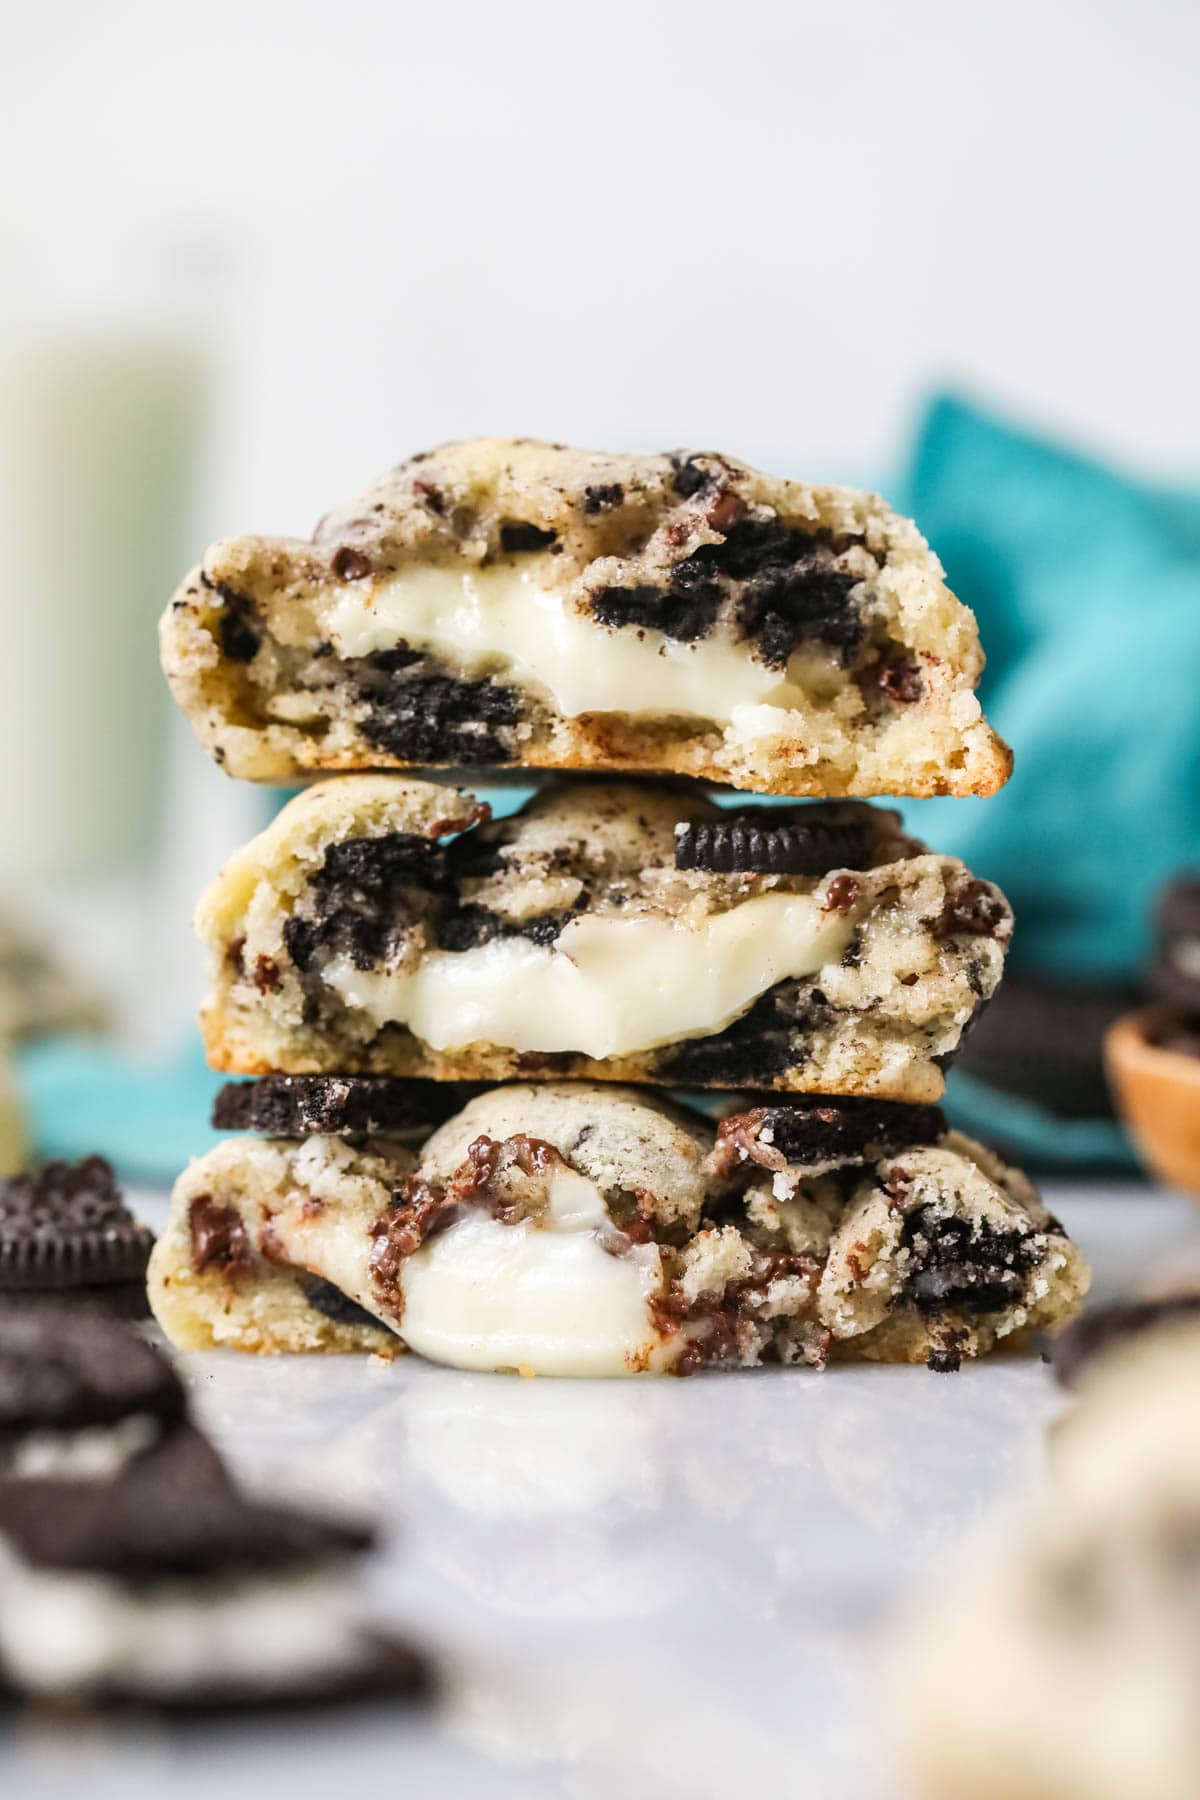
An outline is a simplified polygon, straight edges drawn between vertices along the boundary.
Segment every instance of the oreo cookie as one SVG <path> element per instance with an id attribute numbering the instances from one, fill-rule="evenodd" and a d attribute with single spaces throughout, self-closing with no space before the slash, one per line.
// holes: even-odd
<path id="1" fill-rule="evenodd" d="M 1156 910 L 1156 946 L 1150 973 L 1151 984 L 1158 996 L 1191 1018 L 1200 1019 L 1200 874 L 1181 875 L 1166 887 L 1160 896 Z"/>
<path id="2" fill-rule="evenodd" d="M 0 1180 L 0 1293 L 86 1296 L 127 1317 L 147 1317 L 144 1280 L 154 1235 L 136 1220 L 125 1205 L 111 1166 L 100 1156 L 91 1156 L 76 1164 L 53 1161 L 36 1170 Z"/>
<path id="3" fill-rule="evenodd" d="M 801 1172 L 872 1164 L 919 1146 L 936 1143 L 947 1132 L 946 1118 L 936 1106 L 865 1099 L 831 1099 L 821 1098 L 760 1107 L 725 1118 L 718 1128 L 715 1156 L 722 1173 L 728 1174 L 746 1161 L 774 1171 L 790 1170 Z"/>
<path id="4" fill-rule="evenodd" d="M 1159 1326 L 1190 1319 L 1200 1320 L 1200 1291 L 1138 1300 L 1116 1302 L 1088 1309 L 1053 1342 L 1050 1353 L 1056 1377 L 1065 1387 L 1073 1387 L 1082 1371 L 1098 1356 Z"/>
<path id="5" fill-rule="evenodd" d="M 252 1500 L 209 1466 L 203 1441 L 195 1434 L 175 1438 L 173 1451 L 134 1462 L 108 1484 L 36 1480 L 0 1484 L 0 1536 L 16 1559 L 14 1569 L 0 1575 L 0 1655 L 14 1691 L 25 1663 L 20 1634 L 28 1631 L 41 1643 L 39 1607 L 44 1593 L 47 1621 L 53 1620 L 73 1579 L 104 1583 L 105 1610 L 95 1614 L 94 1636 L 65 1645 L 58 1667 L 45 1648 L 37 1659 L 37 1697 L 156 1707 L 185 1714 L 423 1694 L 431 1686 L 428 1665 L 409 1645 L 358 1626 L 348 1605 L 340 1617 L 327 1578 L 373 1545 L 373 1534 L 361 1526 Z M 266 1657 L 252 1627 L 257 1606 L 270 1627 L 282 1600 L 287 1609 L 287 1649 L 277 1658 Z M 13 1580 L 17 1569 L 22 1603 L 16 1614 L 4 1610 L 4 1582 Z M 159 1668 L 153 1649 L 160 1629 L 173 1654 Z"/>
<path id="6" fill-rule="evenodd" d="M 400 1135 L 417 1131 L 430 1131 L 461 1106 L 465 1095 L 459 1084 L 381 1077 L 270 1075 L 255 1081 L 228 1083 L 216 1094 L 211 1121 L 216 1129 L 254 1132 L 273 1137 Z"/>
<path id="7" fill-rule="evenodd" d="M 757 815 L 744 811 L 716 821 L 685 821 L 675 825 L 675 867 L 680 870 L 716 873 L 749 873 L 821 876 L 836 868 L 861 868 L 871 849 L 871 833 L 866 823 L 817 820 L 770 825 L 770 808 Z"/>
<path id="8" fill-rule="evenodd" d="M 0 1310 L 0 1437 L 33 1430 L 63 1432 L 115 1424 L 136 1414 L 153 1418 L 164 1429 L 183 1419 L 187 1407 L 183 1387 L 170 1361 L 151 1343 L 101 1310 L 60 1301 L 43 1305 L 6 1300 Z"/>

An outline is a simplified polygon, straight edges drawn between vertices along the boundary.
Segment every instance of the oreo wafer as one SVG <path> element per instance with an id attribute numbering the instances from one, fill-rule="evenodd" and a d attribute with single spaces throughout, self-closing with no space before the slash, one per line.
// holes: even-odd
<path id="1" fill-rule="evenodd" d="M 0 1306 L 0 1435 L 31 1430 L 67 1431 L 114 1424 L 133 1415 L 151 1416 L 167 1427 L 182 1419 L 186 1409 L 184 1390 L 169 1360 L 135 1331 L 93 1307 L 81 1307 L 66 1300 L 34 1305 L 14 1298 Z"/>
<path id="2" fill-rule="evenodd" d="M 759 1107 L 725 1118 L 718 1128 L 715 1158 L 723 1175 L 748 1161 L 776 1172 L 786 1169 L 802 1172 L 872 1164 L 914 1147 L 935 1143 L 946 1133 L 947 1123 L 939 1107 L 864 1099 L 819 1099 Z"/>
<path id="3" fill-rule="evenodd" d="M 255 1132 L 272 1137 L 297 1138 L 320 1135 L 341 1136 L 398 1135 L 420 1130 L 429 1131 L 461 1106 L 466 1094 L 461 1084 L 382 1077 L 270 1075 L 255 1081 L 228 1083 L 216 1094 L 211 1121 L 216 1129 Z"/>
<path id="4" fill-rule="evenodd" d="M 86 1295 L 128 1316 L 146 1316 L 144 1277 L 154 1238 L 149 1229 L 139 1224 L 125 1205 L 111 1166 L 100 1156 L 91 1156 L 74 1165 L 53 1160 L 37 1170 L 0 1180 L 0 1292 Z"/>
<path id="5" fill-rule="evenodd" d="M 865 822 L 816 820 L 776 824 L 765 823 L 770 811 L 756 816 L 740 813 L 721 820 L 679 822 L 675 827 L 675 865 L 678 870 L 718 873 L 752 873 L 820 876 L 836 868 L 859 868 L 869 856 L 872 838 Z"/>

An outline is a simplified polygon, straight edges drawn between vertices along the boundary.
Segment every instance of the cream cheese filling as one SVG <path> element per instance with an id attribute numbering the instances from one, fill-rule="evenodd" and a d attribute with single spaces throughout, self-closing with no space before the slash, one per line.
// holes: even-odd
<path id="1" fill-rule="evenodd" d="M 367 1014 L 377 1027 L 401 1023 L 438 1051 L 485 1043 L 518 1051 L 578 1053 L 596 1059 L 637 1053 L 681 1039 L 721 1031 L 778 981 L 810 975 L 842 956 L 855 928 L 842 914 L 823 913 L 812 895 L 764 894 L 691 925 L 660 916 L 606 917 L 584 914 L 568 922 L 553 946 L 539 946 L 521 938 L 498 939 L 462 952 L 430 951 L 411 969 L 361 971 L 345 956 L 330 959 L 322 976 L 349 1008 Z"/>
<path id="2" fill-rule="evenodd" d="M 546 691 L 564 717 L 610 711 L 639 714 L 683 714 L 727 724 L 742 707 L 763 705 L 780 710 L 805 706 L 809 692 L 798 678 L 808 665 L 810 684 L 823 659 L 801 653 L 784 673 L 756 660 L 748 645 L 712 637 L 684 644 L 651 629 L 603 626 L 549 583 L 543 557 L 526 566 L 500 565 L 485 569 L 419 568 L 346 587 L 325 611 L 321 629 L 342 658 L 356 658 L 394 647 L 398 639 L 414 649 L 435 653 L 471 676 L 497 670 Z"/>
<path id="3" fill-rule="evenodd" d="M 668 1341 L 655 1328 L 647 1306 L 663 1281 L 660 1251 L 655 1244 L 633 1245 L 619 1255 L 603 1249 L 598 1234 L 613 1229 L 596 1184 L 571 1169 L 559 1168 L 552 1173 L 548 1208 L 543 1215 L 508 1226 L 476 1208 L 404 1260 L 399 1271 L 404 1304 L 398 1332 L 411 1349 L 435 1362 L 474 1371 L 517 1369 L 547 1376 L 610 1377 L 667 1370 L 682 1346 L 682 1335 Z"/>

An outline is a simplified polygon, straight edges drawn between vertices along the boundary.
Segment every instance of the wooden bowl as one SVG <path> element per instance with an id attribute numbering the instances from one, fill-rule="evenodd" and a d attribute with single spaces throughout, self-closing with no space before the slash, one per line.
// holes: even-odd
<path id="1" fill-rule="evenodd" d="M 1105 1040 L 1106 1068 L 1116 1104 L 1144 1161 L 1163 1182 L 1200 1197 L 1200 1056 L 1163 1047 L 1151 1041 L 1166 1019 L 1162 1008 L 1151 1007 L 1123 1016 L 1110 1027 Z"/>

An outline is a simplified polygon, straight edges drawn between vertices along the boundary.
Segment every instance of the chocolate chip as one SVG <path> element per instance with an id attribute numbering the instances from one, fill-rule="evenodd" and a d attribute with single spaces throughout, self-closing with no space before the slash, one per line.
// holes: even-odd
<path id="1" fill-rule="evenodd" d="M 731 490 L 725 489 L 717 492 L 705 515 L 706 521 L 713 529 L 724 533 L 745 516 L 747 509 L 745 501 Z"/>
<path id="2" fill-rule="evenodd" d="M 861 889 L 861 884 L 855 876 L 844 873 L 834 876 L 827 886 L 824 905 L 824 910 L 847 914 L 857 903 Z"/>
<path id="3" fill-rule="evenodd" d="M 189 1227 L 191 1236 L 193 1268 L 199 1273 L 210 1267 L 216 1267 L 229 1278 L 250 1268 L 252 1256 L 243 1221 L 236 1208 L 216 1203 L 211 1195 L 205 1194 L 192 1199 L 189 1209 Z"/>
<path id="4" fill-rule="evenodd" d="M 972 879 L 947 897 L 936 928 L 941 936 L 948 936 L 960 933 L 981 936 L 1000 936 L 1003 928 L 1008 926 L 1009 918 L 1005 905 L 992 887 L 982 880 Z"/>
<path id="5" fill-rule="evenodd" d="M 507 521 L 500 528 L 500 543 L 502 551 L 512 554 L 530 552 L 546 548 L 554 543 L 557 535 L 555 531 L 541 528 L 532 523 L 519 521 Z"/>
<path id="6" fill-rule="evenodd" d="M 269 955 L 261 954 L 256 957 L 253 978 L 253 984 L 260 994 L 277 990 L 282 979 L 280 971 L 274 960 Z"/>
<path id="7" fill-rule="evenodd" d="M 343 546 L 336 551 L 332 560 L 333 572 L 338 579 L 344 581 L 355 581 L 367 578 L 372 572 L 371 562 L 363 552 L 351 546 Z"/>
<path id="8" fill-rule="evenodd" d="M 445 497 L 442 489 L 432 482 L 416 478 L 413 483 L 414 492 L 418 494 L 429 508 L 438 515 L 443 515 L 445 511 Z"/>
<path id="9" fill-rule="evenodd" d="M 906 704 L 920 700 L 924 691 L 924 685 L 920 669 L 911 661 L 899 659 L 884 664 L 879 674 L 878 684 L 882 691 L 894 702 Z"/>
<path id="10" fill-rule="evenodd" d="M 620 483 L 586 486 L 584 494 L 584 512 L 590 515 L 609 510 L 621 505 L 624 499 L 624 489 Z"/>
<path id="11" fill-rule="evenodd" d="M 815 819 L 773 826 L 745 816 L 733 815 L 720 821 L 682 822 L 675 826 L 675 865 L 678 869 L 722 873 L 763 873 L 821 875 L 842 865 L 859 866 L 870 851 L 870 831 L 859 823 L 840 823 Z"/>

